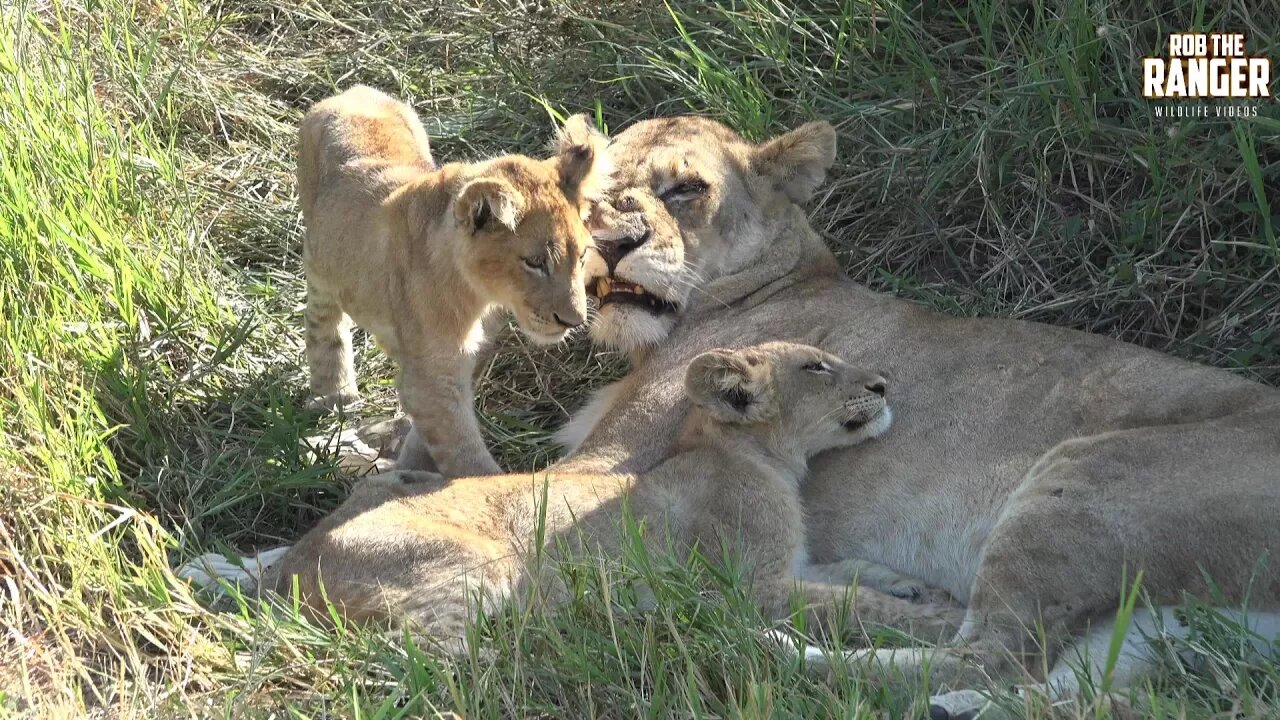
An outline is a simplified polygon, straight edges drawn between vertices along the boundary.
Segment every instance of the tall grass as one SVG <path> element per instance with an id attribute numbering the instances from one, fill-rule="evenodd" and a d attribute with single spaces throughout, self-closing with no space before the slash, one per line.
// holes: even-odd
<path id="1" fill-rule="evenodd" d="M 4 440 L 0 448 L 0 541 L 10 573 L 3 618 L 11 634 L 3 652 L 8 683 L 17 683 L 16 702 L 42 696 L 54 703 L 108 701 L 94 674 L 145 676 L 153 661 L 148 646 L 162 650 L 190 643 L 190 630 L 166 596 L 164 533 L 136 502 L 135 478 L 120 473 L 124 460 L 110 445 L 120 429 L 111 418 L 111 406 L 127 401 L 106 387 L 138 378 L 140 355 L 148 354 L 148 373 L 162 373 L 177 358 L 154 350 L 175 335 L 190 343 L 221 320 L 206 271 L 210 256 L 192 238 L 193 216 L 180 190 L 180 173 L 170 140 L 146 112 L 124 117 L 107 110 L 104 95 L 131 85 L 148 61 L 147 47 L 113 48 L 121 38 L 104 25 L 96 36 L 69 22 L 63 8 L 19 7 L 0 16 L 0 131 L 7 140 L 0 158 L 0 348 L 0 419 Z M 117 50 L 115 66 L 90 61 L 103 47 Z M 100 47 L 85 46 L 91 36 Z"/>
<path id="2" fill-rule="evenodd" d="M 757 138 L 814 116 L 837 122 L 842 154 L 814 216 L 855 278 L 953 312 L 1023 317 L 1093 330 L 1280 383 L 1280 268 L 1275 239 L 1280 129 L 1276 103 L 1264 102 L 1260 118 L 1230 123 L 1156 120 L 1136 90 L 1138 62 L 1169 28 L 1247 31 L 1252 53 L 1277 57 L 1277 3 L 879 3 L 649 3 L 527 2 L 223 1 L 14 0 L 0 14 L 0 619 L 0 715 L 312 715 L 398 717 L 457 710 L 469 716 L 875 716 L 905 712 L 920 696 L 866 686 L 856 674 L 820 684 L 759 642 L 759 621 L 732 576 L 640 557 L 562 569 L 579 600 L 560 613 L 498 613 L 477 628 L 483 655 L 449 662 L 409 640 L 352 627 L 326 632 L 240 597 L 212 612 L 166 569 L 202 549 L 287 544 L 346 495 L 333 451 L 306 439 L 334 434 L 358 418 L 320 418 L 301 410 L 299 229 L 291 176 L 293 129 L 304 107 L 339 87 L 368 81 L 411 100 L 424 116 L 437 155 L 449 158 L 539 148 L 550 133 L 549 111 L 599 110 L 613 130 L 653 113 L 710 112 Z M 622 370 L 618 359 L 583 348 L 533 350 L 512 337 L 480 390 L 484 427 L 506 467 L 538 468 L 555 456 L 547 435 L 595 384 Z M 1169 718 L 1233 708 L 1261 717 L 1275 710 L 1278 669 L 1236 653 L 1239 633 L 1206 620 L 1196 648 L 1212 659 L 1208 674 L 1186 674 L 1171 658 L 1169 678 L 1147 692 L 1146 707 Z M 395 412 L 388 362 L 366 341 L 358 350 L 368 417 Z M 638 610 L 629 588 L 642 581 L 655 589 L 657 610 Z"/>

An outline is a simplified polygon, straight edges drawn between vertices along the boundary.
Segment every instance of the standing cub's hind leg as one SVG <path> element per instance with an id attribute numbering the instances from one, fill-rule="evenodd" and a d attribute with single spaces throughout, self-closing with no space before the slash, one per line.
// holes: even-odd
<path id="1" fill-rule="evenodd" d="M 336 301 L 309 284 L 305 311 L 305 345 L 310 378 L 310 391 L 309 408 L 333 411 L 356 403 L 360 400 L 356 382 L 352 336 L 353 323 Z"/>

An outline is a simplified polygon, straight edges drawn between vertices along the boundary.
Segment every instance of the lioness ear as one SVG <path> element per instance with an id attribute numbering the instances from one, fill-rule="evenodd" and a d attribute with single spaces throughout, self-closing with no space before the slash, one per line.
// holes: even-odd
<path id="1" fill-rule="evenodd" d="M 608 138 L 595 128 L 586 114 L 577 114 L 568 118 L 556 137 L 553 148 L 555 153 L 561 188 L 567 197 L 577 200 L 593 200 L 603 197 L 612 182 L 613 165 L 607 153 Z"/>
<path id="2" fill-rule="evenodd" d="M 748 350 L 713 350 L 695 357 L 687 369 L 685 380 L 686 393 L 694 403 L 706 409 L 717 421 L 734 423 L 753 423 L 768 419 L 777 413 L 777 401 L 767 360 Z"/>
<path id="3" fill-rule="evenodd" d="M 808 200 L 825 179 L 826 172 L 834 162 L 836 149 L 836 135 L 833 127 L 827 122 L 810 122 L 764 143 L 756 148 L 751 164 L 757 172 L 771 180 L 776 188 L 798 204 Z"/>
<path id="4" fill-rule="evenodd" d="M 509 183 L 499 178 L 482 178 L 466 183 L 454 199 L 454 213 L 458 223 L 473 233 L 492 227 L 496 223 L 514 231 L 524 211 L 524 197 Z"/>

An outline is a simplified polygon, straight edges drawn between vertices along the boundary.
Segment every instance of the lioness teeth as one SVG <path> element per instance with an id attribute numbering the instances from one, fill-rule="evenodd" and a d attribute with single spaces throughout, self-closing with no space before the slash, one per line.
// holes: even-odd
<path id="1" fill-rule="evenodd" d="M 592 292 L 600 301 L 602 306 L 613 302 L 623 302 L 648 308 L 651 311 L 664 313 L 677 311 L 675 305 L 650 292 L 640 285 L 622 280 L 600 277 L 593 280 Z"/>
<path id="2" fill-rule="evenodd" d="M 620 293 L 639 295 L 646 294 L 646 290 L 640 285 L 618 280 L 611 280 L 604 278 L 598 278 L 595 289 L 597 295 L 601 297 L 611 294 Z"/>

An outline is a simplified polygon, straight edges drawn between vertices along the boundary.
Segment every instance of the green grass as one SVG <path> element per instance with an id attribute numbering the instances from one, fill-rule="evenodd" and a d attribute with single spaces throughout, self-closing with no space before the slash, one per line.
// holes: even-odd
<path id="1" fill-rule="evenodd" d="M 905 712 L 916 696 L 868 687 L 855 676 L 819 684 L 759 643 L 758 620 L 729 577 L 638 561 L 564 568 L 580 599 L 555 615 L 501 613 L 477 630 L 492 653 L 453 663 L 405 641 L 350 627 L 331 633 L 245 606 L 211 613 L 166 567 L 210 547 L 252 548 L 289 542 L 344 497 L 347 483 L 326 451 L 313 458 L 299 442 L 354 419 L 319 418 L 302 410 L 299 223 L 292 187 L 292 132 L 305 106 L 340 87 L 367 81 L 409 99 L 423 116 L 438 156 L 451 158 L 539 148 L 551 132 L 550 112 L 599 111 L 615 131 L 639 117 L 692 111 L 713 114 L 755 138 L 817 116 L 838 124 L 841 155 L 813 215 L 854 278 L 950 312 L 1025 318 L 1099 332 L 1280 384 L 1280 279 L 1275 188 L 1280 186 L 1280 109 L 1266 101 L 1258 119 L 1230 122 L 1157 120 L 1139 93 L 1138 63 L 1171 28 L 1246 31 L 1253 54 L 1280 57 L 1280 2 L 1172 2 L 780 3 L 750 0 L 729 5 L 559 2 L 389 3 L 371 0 L 54 1 L 11 0 L 0 15 L 0 627 L 0 715 L 232 715 L 401 717 L 454 709 L 468 716 L 876 716 Z M 593 385 L 621 371 L 620 359 L 584 348 L 535 350 L 512 338 L 480 391 L 485 428 L 506 467 L 540 467 L 555 456 L 547 436 Z M 1211 659 L 1209 673 L 1189 674 L 1171 660 L 1168 678 L 1145 694 L 1150 711 L 1165 717 L 1275 716 L 1280 668 L 1239 655 L 1239 632 L 1208 620 L 1195 642 Z M 366 341 L 359 352 L 368 416 L 394 412 L 390 364 Z M 636 614 L 628 588 L 642 580 L 656 587 L 658 610 Z"/>

